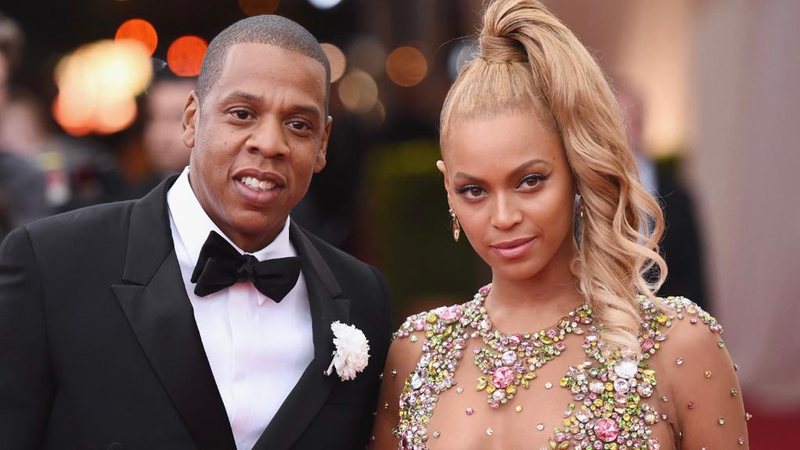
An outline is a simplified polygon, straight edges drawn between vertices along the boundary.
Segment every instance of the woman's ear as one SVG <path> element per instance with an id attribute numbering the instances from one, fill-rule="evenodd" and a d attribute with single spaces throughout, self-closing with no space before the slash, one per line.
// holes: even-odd
<path id="1" fill-rule="evenodd" d="M 447 175 L 447 169 L 445 164 L 443 160 L 437 160 L 436 165 L 437 169 L 442 173 L 444 181 L 445 190 L 449 192 L 449 186 L 450 182 L 449 179 Z"/>
<path id="2" fill-rule="evenodd" d="M 448 205 L 452 205 L 451 197 L 450 180 L 447 173 L 447 169 L 445 163 L 441 160 L 437 160 L 436 165 L 437 169 L 442 173 L 444 182 L 444 187 L 447 195 Z"/>

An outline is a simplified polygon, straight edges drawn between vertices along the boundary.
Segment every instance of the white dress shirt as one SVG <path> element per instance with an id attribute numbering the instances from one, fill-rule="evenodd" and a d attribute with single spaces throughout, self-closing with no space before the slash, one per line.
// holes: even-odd
<path id="1" fill-rule="evenodd" d="M 239 252 L 243 253 L 210 219 L 195 196 L 189 183 L 187 167 L 169 190 L 167 197 L 173 241 L 187 294 L 193 307 L 195 319 L 212 372 L 226 409 L 238 450 L 251 450 L 254 445 L 313 358 L 314 353 L 310 311 L 306 286 L 302 272 L 294 287 L 280 303 L 276 303 L 262 294 L 249 282 L 240 282 L 218 292 L 202 297 L 194 295 L 194 285 L 190 279 L 203 245 L 210 231 L 214 230 L 231 243 Z M 272 244 L 252 254 L 259 260 L 297 255 L 289 239 L 289 219 Z"/>

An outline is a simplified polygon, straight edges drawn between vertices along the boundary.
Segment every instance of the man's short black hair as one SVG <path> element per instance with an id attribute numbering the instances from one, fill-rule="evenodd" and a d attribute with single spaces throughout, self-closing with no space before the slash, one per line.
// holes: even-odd
<path id="1" fill-rule="evenodd" d="M 219 33 L 210 43 L 204 57 L 200 74 L 198 78 L 196 92 L 201 103 L 214 84 L 220 77 L 225 54 L 232 45 L 240 43 L 258 43 L 271 45 L 298 52 L 314 59 L 321 63 L 325 71 L 325 85 L 326 89 L 325 104 L 326 112 L 329 104 L 331 71 L 329 62 L 318 41 L 310 32 L 296 22 L 281 16 L 273 15 L 257 15 L 240 20 Z"/>

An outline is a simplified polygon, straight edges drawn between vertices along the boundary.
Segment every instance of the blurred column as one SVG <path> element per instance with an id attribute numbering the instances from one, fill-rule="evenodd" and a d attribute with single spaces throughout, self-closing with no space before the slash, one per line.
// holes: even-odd
<path id="1" fill-rule="evenodd" d="M 740 367 L 739 373 L 749 400 L 772 408 L 800 408 L 800 297 L 797 280 L 800 268 L 800 210 L 796 182 L 800 168 L 800 134 L 798 128 L 800 113 L 800 27 L 796 24 L 800 13 L 800 3 L 793 0 L 710 0 L 701 2 L 695 39 L 697 149 L 693 175 L 706 224 L 712 264 L 709 268 L 715 308 L 727 330 L 727 345 Z"/>

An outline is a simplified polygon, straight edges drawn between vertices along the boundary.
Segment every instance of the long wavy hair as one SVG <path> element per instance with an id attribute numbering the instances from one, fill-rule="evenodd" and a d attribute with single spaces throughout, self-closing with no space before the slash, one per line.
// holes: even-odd
<path id="1" fill-rule="evenodd" d="M 462 68 L 444 103 L 440 119 L 441 145 L 444 149 L 451 125 L 457 121 L 512 112 L 532 111 L 559 134 L 581 200 L 582 218 L 575 216 L 579 230 L 572 270 L 579 282 L 579 290 L 594 311 L 606 354 L 641 355 L 639 338 L 642 321 L 638 296 L 643 295 L 658 303 L 654 294 L 667 275 L 666 264 L 656 248 L 664 229 L 662 212 L 658 204 L 640 183 L 634 158 L 628 146 L 622 113 L 609 84 L 595 60 L 569 29 L 537 0 L 497 0 L 489 4 L 483 16 L 478 55 Z"/>

